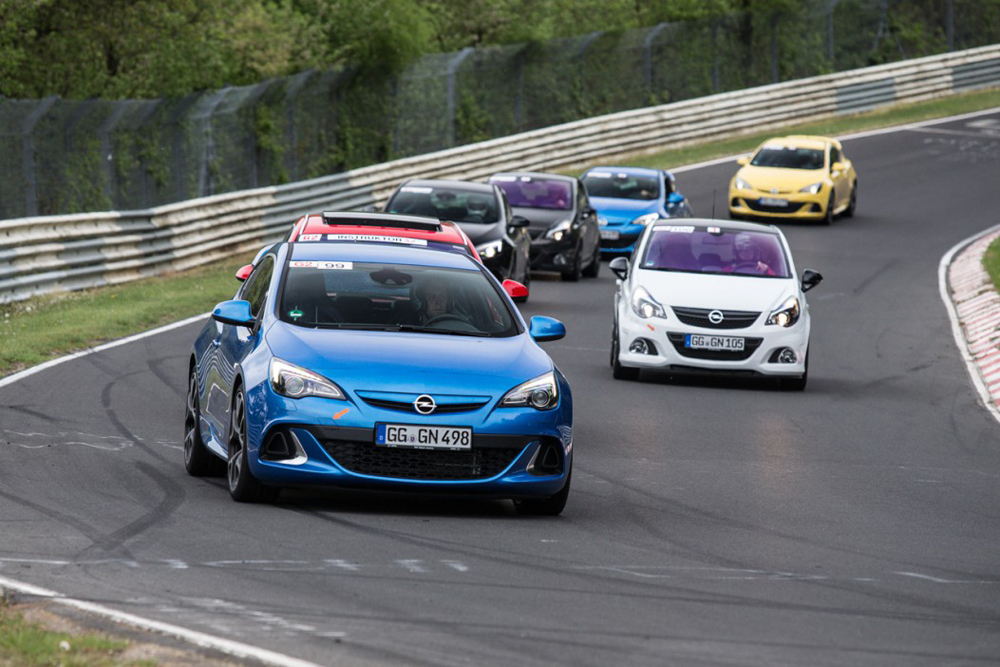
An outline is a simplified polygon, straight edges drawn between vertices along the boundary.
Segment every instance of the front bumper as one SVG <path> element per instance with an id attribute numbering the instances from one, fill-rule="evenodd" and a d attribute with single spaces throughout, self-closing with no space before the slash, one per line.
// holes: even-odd
<path id="1" fill-rule="evenodd" d="M 610 223 L 600 227 L 601 234 L 600 247 L 602 255 L 613 255 L 633 252 L 636 243 L 645 228 L 643 225 L 614 223 Z M 618 237 L 608 238 L 616 233 Z"/>
<path id="2" fill-rule="evenodd" d="M 619 362 L 622 366 L 638 368 L 681 371 L 690 370 L 723 372 L 739 375 L 758 375 L 778 377 L 801 377 L 805 372 L 805 362 L 809 340 L 810 323 L 807 314 L 803 315 L 795 325 L 785 328 L 774 325 L 763 325 L 767 314 L 761 314 L 752 326 L 738 329 L 715 329 L 686 325 L 671 315 L 667 320 L 656 318 L 640 319 L 630 309 L 619 307 Z M 684 343 L 688 334 L 745 338 L 745 349 L 739 353 L 687 349 Z M 630 351 L 630 347 L 637 338 L 642 338 L 651 343 L 652 354 Z M 793 363 L 780 363 L 776 357 L 786 347 L 794 352 L 797 360 Z"/>
<path id="3" fill-rule="evenodd" d="M 801 193 L 771 194 L 755 190 L 738 190 L 731 188 L 729 192 L 729 213 L 735 217 L 782 219 L 820 220 L 825 217 L 830 194 L 829 189 L 825 187 L 815 194 Z M 776 206 L 760 202 L 762 198 L 778 199 L 787 202 L 787 206 Z"/>
<path id="4" fill-rule="evenodd" d="M 538 411 L 531 408 L 493 408 L 490 403 L 476 410 L 426 416 L 398 410 L 374 407 L 359 399 L 339 400 L 318 398 L 290 399 L 275 395 L 268 387 L 256 388 L 266 399 L 265 413 L 249 423 L 250 446 L 248 452 L 252 474 L 263 483 L 278 486 L 325 486 L 464 494 L 500 498 L 546 498 L 562 490 L 572 465 L 572 433 L 562 403 L 551 411 Z M 472 449 L 460 451 L 383 447 L 375 444 L 375 423 L 473 427 Z M 288 444 L 289 456 L 274 458 L 274 440 L 279 434 Z M 559 457 L 557 466 L 540 464 L 546 455 Z"/>
<path id="5" fill-rule="evenodd" d="M 531 241 L 530 262 L 532 270 L 549 271 L 557 271 L 562 272 L 567 271 L 574 265 L 579 245 L 577 236 L 567 235 L 558 241 L 542 237 Z"/>

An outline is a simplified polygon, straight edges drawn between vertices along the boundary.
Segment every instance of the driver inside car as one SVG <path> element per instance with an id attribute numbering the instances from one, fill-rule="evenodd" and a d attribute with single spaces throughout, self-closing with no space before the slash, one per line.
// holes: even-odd
<path id="1" fill-rule="evenodd" d="M 742 233 L 737 235 L 734 241 L 732 265 L 726 269 L 727 272 L 749 274 L 774 276 L 775 274 L 772 268 L 762 260 L 760 247 L 757 240 L 751 234 Z"/>
<path id="2" fill-rule="evenodd" d="M 415 295 L 418 302 L 417 321 L 423 325 L 446 319 L 466 320 L 461 314 L 456 312 L 454 300 L 451 289 L 446 281 L 440 277 L 434 276 L 428 276 L 418 285 L 415 291 Z"/>

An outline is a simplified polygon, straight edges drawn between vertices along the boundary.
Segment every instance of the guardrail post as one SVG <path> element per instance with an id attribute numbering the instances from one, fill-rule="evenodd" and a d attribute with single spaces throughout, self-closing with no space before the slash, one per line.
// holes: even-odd
<path id="1" fill-rule="evenodd" d="M 40 119 L 53 105 L 60 97 L 52 96 L 42 100 L 26 119 L 22 128 L 23 164 L 25 183 L 25 217 L 32 217 L 38 215 L 37 188 L 37 183 L 35 175 L 33 132 L 35 126 Z"/>
<path id="2" fill-rule="evenodd" d="M 448 125 L 448 147 L 456 146 L 456 117 L 457 109 L 455 80 L 458 67 L 473 51 L 473 47 L 466 47 L 450 60 L 447 66 L 447 103 Z"/>

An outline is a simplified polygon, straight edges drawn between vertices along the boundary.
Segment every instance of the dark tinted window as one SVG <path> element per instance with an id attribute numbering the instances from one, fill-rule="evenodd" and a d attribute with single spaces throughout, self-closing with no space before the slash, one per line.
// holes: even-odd
<path id="1" fill-rule="evenodd" d="M 429 217 L 461 223 L 496 223 L 499 219 L 499 209 L 496 198 L 492 193 L 477 192 L 450 187 L 402 186 L 387 204 L 386 212 Z"/>
<path id="2" fill-rule="evenodd" d="M 493 282 L 480 271 L 374 263 L 292 260 L 284 285 L 279 316 L 283 321 L 302 326 L 370 330 L 409 331 L 425 333 L 484 336 L 511 336 L 518 333 L 517 321 Z"/>
<path id="3" fill-rule="evenodd" d="M 528 176 L 497 176 L 490 180 L 504 191 L 511 206 L 556 210 L 570 210 L 573 204 L 571 183 L 562 180 L 539 178 Z"/>
<path id="4" fill-rule="evenodd" d="M 646 269 L 700 273 L 731 274 L 785 278 L 789 277 L 786 258 L 779 238 L 773 233 L 727 230 L 716 227 L 698 227 L 691 225 L 660 225 L 650 230 L 651 237 L 645 249 L 639 268 Z"/>
<path id="5" fill-rule="evenodd" d="M 251 303 L 251 314 L 257 318 L 266 299 L 268 289 L 274 266 L 274 259 L 272 255 L 266 255 L 260 262 L 244 286 L 241 297 Z"/>
<path id="6" fill-rule="evenodd" d="M 598 170 L 588 172 L 581 178 L 590 197 L 603 197 L 642 200 L 656 200 L 659 196 L 659 180 L 657 176 L 637 176 L 619 172 Z"/>
<path id="7" fill-rule="evenodd" d="M 800 169 L 806 169 L 810 170 L 824 168 L 824 151 L 820 149 L 801 148 L 777 146 L 765 146 L 756 154 L 750 164 L 755 166 Z"/>

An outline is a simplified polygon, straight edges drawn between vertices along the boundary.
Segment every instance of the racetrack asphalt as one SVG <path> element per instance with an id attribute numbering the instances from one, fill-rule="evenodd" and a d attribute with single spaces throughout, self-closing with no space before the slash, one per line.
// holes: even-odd
<path id="1" fill-rule="evenodd" d="M 614 381 L 608 366 L 614 280 L 605 263 L 600 278 L 575 284 L 536 279 L 523 313 L 552 315 L 567 323 L 568 336 L 545 346 L 572 384 L 576 404 L 574 488 L 561 518 L 518 517 L 509 503 L 316 490 L 286 492 L 273 507 L 232 503 L 221 479 L 192 479 L 184 473 L 180 448 L 188 354 L 199 323 L 76 359 L 0 388 L 0 574 L 100 604 L 326 665 L 897 665 L 998 664 L 1000 653 L 1000 430 L 977 400 L 937 290 L 938 261 L 955 243 L 1000 222 L 995 202 L 1000 174 L 1000 112 L 843 141 L 860 175 L 858 215 L 829 227 L 784 223 L 799 269 L 816 268 L 826 280 L 808 295 L 813 321 L 809 387 L 802 393 L 783 392 L 759 382 L 646 375 L 638 382 Z M 727 183 L 737 166 L 727 162 L 677 174 L 698 215 L 724 214 Z"/>

